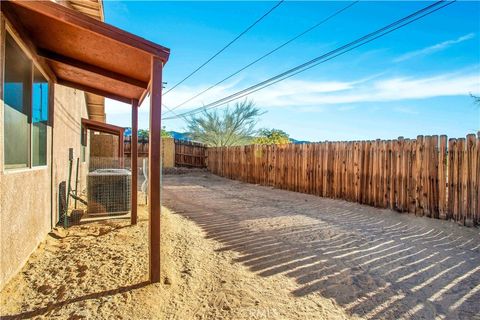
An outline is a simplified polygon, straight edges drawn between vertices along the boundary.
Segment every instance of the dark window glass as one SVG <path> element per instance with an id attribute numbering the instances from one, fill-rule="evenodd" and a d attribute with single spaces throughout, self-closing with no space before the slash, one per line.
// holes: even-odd
<path id="1" fill-rule="evenodd" d="M 4 148 L 5 166 L 7 169 L 28 167 L 29 163 L 30 128 L 29 123 L 30 97 L 32 83 L 32 64 L 11 36 L 7 33 L 6 37 L 5 54 L 5 70 L 4 93 Z"/>
<path id="2" fill-rule="evenodd" d="M 34 70 L 34 78 L 32 90 L 32 165 L 37 166 L 46 165 L 47 153 L 47 130 L 49 110 L 48 111 L 49 99 L 49 83 L 36 67 Z"/>

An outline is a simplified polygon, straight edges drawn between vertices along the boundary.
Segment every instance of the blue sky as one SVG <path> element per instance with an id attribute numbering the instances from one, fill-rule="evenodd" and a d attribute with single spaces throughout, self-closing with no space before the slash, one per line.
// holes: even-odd
<path id="1" fill-rule="evenodd" d="M 257 126 L 284 130 L 294 138 L 313 141 L 413 137 L 419 134 L 446 134 L 450 137 L 461 137 L 480 129 L 480 107 L 474 105 L 469 93 L 480 94 L 480 2 L 459 1 L 384 37 L 298 75 L 248 96 L 265 112 Z M 169 89 L 215 53 L 273 6 L 276 2 L 168 2 L 104 1 L 106 22 L 170 48 L 171 56 L 164 70 L 164 78 Z M 432 2 L 397 2 L 361 1 L 336 17 L 233 78 L 182 107 L 177 111 L 185 111 L 216 100 L 277 74 L 358 38 L 427 5 Z M 300 2 L 286 1 L 245 35 L 200 71 L 164 97 L 165 104 L 170 107 L 175 106 L 330 15 L 348 3 L 344 1 L 326 2 Z M 107 122 L 123 126 L 130 126 L 130 107 L 117 102 L 106 100 Z M 139 112 L 139 128 L 148 128 L 148 106 L 144 104 Z M 162 123 L 169 130 L 183 131 L 185 124 L 182 120 L 169 120 Z"/>

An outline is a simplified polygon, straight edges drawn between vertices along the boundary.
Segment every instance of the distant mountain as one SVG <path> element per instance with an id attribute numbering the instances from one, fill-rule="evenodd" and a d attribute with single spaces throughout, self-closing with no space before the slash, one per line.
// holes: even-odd
<path id="1" fill-rule="evenodd" d="M 300 140 L 298 140 L 291 138 L 289 139 L 291 143 L 296 144 L 302 144 L 311 143 L 310 141 Z"/>

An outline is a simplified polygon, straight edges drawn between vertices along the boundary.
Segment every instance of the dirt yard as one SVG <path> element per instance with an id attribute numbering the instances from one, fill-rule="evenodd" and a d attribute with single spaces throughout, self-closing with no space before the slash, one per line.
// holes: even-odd
<path id="1" fill-rule="evenodd" d="M 294 280 L 278 275 L 266 278 L 251 272 L 242 263 L 234 261 L 241 257 L 236 251 L 223 250 L 224 246 L 221 242 L 206 238 L 205 232 L 193 222 L 168 210 L 162 212 L 162 268 L 163 282 L 152 286 L 146 283 L 148 266 L 147 217 L 145 207 L 139 209 L 139 224 L 131 227 L 128 220 L 113 220 L 86 224 L 72 227 L 67 230 L 61 229 L 49 235 L 31 257 L 25 267 L 0 293 L 0 319 L 152 319 L 179 320 L 202 319 L 230 319 L 234 320 L 251 319 L 349 319 L 346 313 L 330 299 L 305 297 L 294 298 L 291 293 L 296 287 Z"/>
<path id="2" fill-rule="evenodd" d="M 346 202 L 247 184 L 229 180 L 206 173 L 164 176 L 164 204 L 201 226 L 209 239 L 220 242 L 215 252 L 228 255 L 235 267 L 246 268 L 259 277 L 281 284 L 280 298 L 265 296 L 263 287 L 258 287 L 255 297 L 245 296 L 245 301 L 261 298 L 270 303 L 267 309 L 282 314 L 286 304 L 290 309 L 303 308 L 308 312 L 312 305 L 324 306 L 325 299 L 330 299 L 345 309 L 348 314 L 373 319 L 480 319 L 480 229 L 462 227 L 450 222 L 418 217 Z M 311 313 L 306 313 L 308 318 L 322 318 Z M 239 291 L 243 286 L 230 288 Z M 283 290 L 289 290 L 290 295 L 285 295 Z"/>

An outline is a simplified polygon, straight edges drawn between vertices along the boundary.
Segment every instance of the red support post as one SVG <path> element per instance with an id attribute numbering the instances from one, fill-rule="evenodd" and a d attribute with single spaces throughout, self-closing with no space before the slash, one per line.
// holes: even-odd
<path id="1" fill-rule="evenodd" d="M 160 237 L 161 189 L 161 133 L 162 76 L 163 61 L 159 58 L 154 56 L 151 63 L 151 88 L 149 146 L 149 169 L 148 173 L 149 203 L 149 263 L 149 275 L 150 283 L 155 283 L 160 282 Z"/>
<path id="2" fill-rule="evenodd" d="M 131 143 L 131 172 L 132 176 L 131 185 L 131 225 L 137 224 L 137 207 L 138 185 L 138 101 L 134 99 L 132 102 L 132 120 Z"/>

